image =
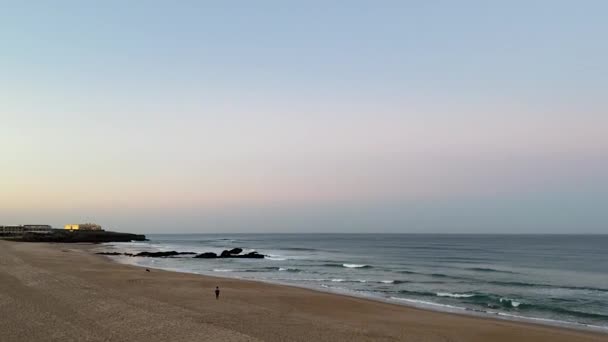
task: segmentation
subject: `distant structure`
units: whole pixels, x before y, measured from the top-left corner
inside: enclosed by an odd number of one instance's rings
[[[0,235],[22,235],[27,232],[38,233],[51,233],[52,227],[49,225],[32,224],[30,225],[6,225],[0,226]]]
[[[95,231],[103,231],[102,227],[100,225],[92,223],[86,223],[82,224],[66,224],[64,227],[65,230],[69,230],[74,231],[74,230]]]

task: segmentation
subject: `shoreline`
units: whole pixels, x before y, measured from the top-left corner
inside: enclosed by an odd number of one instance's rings
[[[101,255],[106,257],[113,262],[139,267],[150,268],[174,272],[221,278],[244,280],[311,290],[326,293],[364,299],[435,312],[445,313],[525,323],[554,327],[608,334],[608,326],[597,325],[586,323],[541,317],[527,316],[521,314],[497,311],[490,309],[479,309],[462,306],[438,303],[433,301],[399,297],[385,296],[378,292],[357,290],[334,286],[309,284],[298,282],[268,278],[247,277],[231,273],[232,269],[224,272],[206,271],[196,271],[185,268],[168,267],[158,266],[154,263],[139,263],[150,258],[134,258],[121,255],[117,256]],[[113,249],[119,246],[112,243],[104,244],[102,246]],[[106,252],[107,248],[92,248],[96,252]],[[162,249],[152,251],[164,251]]]
[[[421,301],[397,298],[389,298],[371,295],[367,295],[353,291],[342,291],[330,288],[310,286],[285,282],[261,279],[244,278],[236,276],[222,275],[210,273],[203,273],[189,272],[186,270],[153,266],[145,266],[127,262],[121,262],[111,256],[103,255],[97,255],[111,262],[124,265],[140,268],[147,268],[171,272],[196,275],[196,276],[243,281],[282,286],[292,287],[298,289],[303,289],[328,294],[366,300],[425,311],[491,320],[528,324],[536,326],[557,328],[583,332],[588,332],[604,334],[608,337],[608,328],[581,323],[555,320],[537,317],[531,317],[515,315],[510,315],[498,312],[478,311],[467,308],[427,302],[421,304]]]
[[[403,305],[285,285],[270,284],[252,280],[227,278],[153,269],[148,273],[138,266],[121,264],[90,252],[95,245],[39,244],[0,241],[0,313],[6,318],[0,322],[0,335],[3,341],[201,341],[390,341],[413,340],[436,341],[606,341],[606,335],[602,333],[491,318],[439,312]],[[213,298],[212,291],[218,284],[222,290],[220,301]]]

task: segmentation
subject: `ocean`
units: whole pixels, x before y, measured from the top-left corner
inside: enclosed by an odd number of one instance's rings
[[[213,252],[220,254],[222,250],[240,247],[246,252],[254,250],[267,256],[263,259],[194,259],[190,255],[168,258],[114,257],[117,261],[147,267],[218,276],[239,278],[294,285],[443,311],[457,312],[557,325],[575,326],[608,332],[608,235],[445,235],[423,234],[197,234],[179,235],[148,235],[149,241],[141,242],[103,244],[99,249],[105,251],[133,252],[146,251]]]

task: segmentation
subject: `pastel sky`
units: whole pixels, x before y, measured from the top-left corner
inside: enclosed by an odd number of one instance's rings
[[[0,224],[95,222],[113,230],[139,232],[291,232],[608,233],[608,1],[62,1],[0,1]]]

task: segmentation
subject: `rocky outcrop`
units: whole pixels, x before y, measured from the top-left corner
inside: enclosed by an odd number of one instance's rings
[[[135,254],[130,253],[108,252],[101,252],[95,253],[101,255],[115,256],[122,255],[126,256],[145,257],[172,257],[182,255],[195,255],[195,252],[184,252],[170,251],[165,252],[142,252]]]
[[[28,232],[24,234],[16,240],[27,242],[45,242],[68,243],[94,243],[117,242],[146,241],[145,235],[105,231],[71,231],[60,229],[55,229],[48,233],[40,233]]]
[[[195,256],[195,258],[244,258],[261,259],[265,256],[256,252],[252,252],[245,254],[240,254],[243,250],[240,248],[235,248],[230,250],[225,250],[218,256],[217,254],[209,252],[200,254]]]
[[[246,254],[240,255],[232,255],[228,257],[230,258],[246,258],[259,259],[263,259],[265,256],[256,252],[251,252]]]
[[[218,255],[216,253],[210,252],[205,252],[207,253],[202,253],[195,256],[193,257],[196,258],[205,258],[209,259],[214,258],[218,258]]]
[[[243,251],[241,248],[234,248],[230,250],[225,250],[221,253],[220,257],[225,258],[223,257],[228,257],[235,256],[239,254]]]
[[[240,248],[236,248],[229,250],[225,250],[219,255],[213,252],[209,252],[198,254],[191,252],[179,252],[175,251],[159,252],[142,252],[135,254],[129,253],[107,252],[99,252],[95,254],[104,255],[115,256],[122,255],[136,257],[172,257],[182,255],[196,255],[192,258],[212,259],[219,258],[238,258],[259,259],[263,259],[264,255],[256,252],[252,252],[244,254],[240,254],[243,250]]]
[[[171,257],[181,255],[194,255],[197,253],[191,252],[182,252],[172,251],[169,251],[165,252],[141,252],[134,255],[134,256],[139,257]]]

